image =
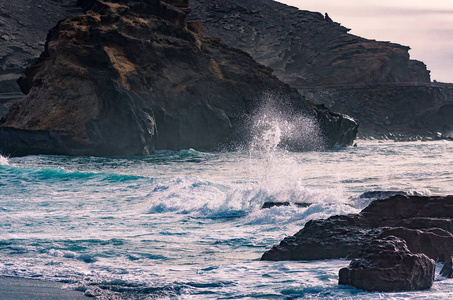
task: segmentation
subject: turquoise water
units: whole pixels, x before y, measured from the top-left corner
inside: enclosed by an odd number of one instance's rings
[[[358,147],[318,152],[291,153],[274,147],[223,153],[203,153],[192,149],[176,152],[163,151],[148,157],[132,158],[33,156],[18,158],[0,158],[0,275],[47,279],[66,282],[68,288],[133,298],[230,299],[246,298],[271,299],[333,299],[337,298],[358,299],[451,299],[453,295],[453,280],[438,277],[430,291],[403,293],[366,293],[356,289],[337,285],[338,270],[350,263],[345,260],[306,262],[260,262],[261,254],[285,236],[294,234],[310,219],[357,212],[370,201],[357,198],[362,192],[378,190],[399,190],[430,195],[453,194],[453,143],[445,141],[396,143],[392,142],[358,141]],[[265,201],[293,201],[314,203],[308,208],[288,207],[260,208]]]

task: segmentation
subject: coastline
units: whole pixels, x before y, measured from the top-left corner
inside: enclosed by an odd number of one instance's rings
[[[0,299],[3,300],[45,300],[59,300],[63,299],[68,300],[75,300],[88,299],[82,292],[75,291],[73,290],[63,289],[63,283],[49,281],[36,279],[31,279],[15,277],[0,276]]]

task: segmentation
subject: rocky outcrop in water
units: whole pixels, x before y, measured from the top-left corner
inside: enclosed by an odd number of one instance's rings
[[[27,93],[27,97],[13,106],[4,120],[3,126],[25,130],[45,130],[59,135],[70,155],[145,155],[156,149],[172,149],[195,148],[199,150],[213,150],[226,143],[242,142],[248,138],[247,125],[248,116],[261,104],[263,93],[277,90],[280,99],[278,104],[295,114],[300,114],[320,121],[322,131],[326,133],[326,145],[331,146],[338,144],[342,146],[350,144],[357,133],[357,123],[349,118],[310,106],[296,90],[284,84],[271,74],[271,70],[257,63],[244,52],[228,47],[217,38],[206,38],[186,27],[186,16],[190,11],[187,1],[129,0],[81,0],[77,3],[85,9],[85,14],[60,21],[48,34],[45,49],[37,61],[23,72],[27,75],[19,80],[21,90]]]
[[[398,194],[388,198],[374,201],[359,213],[339,216],[333,216],[327,219],[315,220],[307,222],[303,229],[294,235],[283,239],[280,243],[264,253],[261,259],[274,261],[285,260],[314,260],[344,258],[352,259],[349,267],[341,269],[339,273],[339,284],[350,285],[368,291],[400,291],[421,290],[430,288],[433,282],[435,269],[434,261],[446,262],[441,274],[446,277],[451,276],[451,257],[453,253],[453,196],[439,197],[409,196]],[[363,196],[374,196],[371,194]]]
[[[385,292],[400,291],[422,290],[429,289],[433,283],[435,272],[435,265],[434,261],[423,254],[414,254],[408,249],[404,240],[392,236],[386,238],[374,240],[364,245],[357,259],[352,260],[349,266],[339,271],[339,284],[350,285],[368,291],[381,291]]]
[[[410,59],[408,51],[409,47],[387,42],[378,42],[349,34],[348,29],[335,22],[329,17],[318,13],[300,10],[272,0],[193,0],[192,4],[195,10],[193,16],[203,21],[205,35],[219,36],[230,45],[246,51],[259,62],[272,68],[277,76],[283,81],[297,88],[307,98],[318,104],[323,104],[330,109],[349,115],[361,123],[360,135],[365,137],[390,138],[395,140],[433,138],[440,132],[443,136],[451,136],[453,131],[452,115],[453,99],[453,85],[445,84],[431,83],[429,72],[422,62]]]
[[[410,251],[414,253],[423,253],[437,261],[446,261],[453,253],[453,196],[441,197],[431,197],[396,195],[386,199],[376,200],[358,214],[334,216],[327,219],[313,220],[306,223],[303,229],[297,233],[282,240],[279,245],[274,246],[262,256],[262,260],[310,260],[344,258],[358,258],[361,249],[365,244],[375,239],[380,239],[390,236],[395,236],[405,240]]]

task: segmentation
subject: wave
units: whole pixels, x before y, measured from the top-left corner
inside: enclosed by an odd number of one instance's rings
[[[218,184],[195,177],[181,177],[162,182],[155,185],[153,190],[146,196],[149,202],[146,214],[162,214],[169,213],[186,214],[192,217],[217,219],[222,218],[244,218],[243,223],[248,224],[276,224],[280,222],[292,222],[306,219],[310,216],[317,217],[323,217],[338,214],[357,212],[357,210],[344,202],[344,199],[337,190],[319,190],[309,189],[297,184],[287,184],[277,189],[271,186],[257,184]],[[273,207],[269,209],[261,209],[265,202],[288,202],[292,203],[299,202],[312,203],[309,207],[300,207],[293,205],[282,207]]]
[[[411,189],[406,191],[369,191],[364,193],[357,197],[351,198],[351,202],[353,206],[359,209],[362,209],[368,206],[373,200],[383,199],[397,195],[416,196],[431,196],[432,192],[428,189]]]
[[[112,183],[119,182],[134,181],[146,178],[141,176],[123,174],[96,172],[70,171],[60,167],[58,168],[26,168],[8,165],[2,171],[9,175],[15,175],[26,181],[32,181],[41,180],[45,181],[49,180],[70,181],[76,181],[97,180],[101,182],[105,182]]]
[[[5,165],[9,165],[9,163],[8,158],[4,157],[5,156],[0,155],[0,166]]]
[[[213,153],[202,152],[191,148],[188,149],[177,151],[162,150],[156,151],[153,155],[148,157],[144,159],[144,161],[154,163],[169,163],[173,162],[182,163],[186,162],[191,163],[195,162],[195,163],[204,161],[212,157]]]

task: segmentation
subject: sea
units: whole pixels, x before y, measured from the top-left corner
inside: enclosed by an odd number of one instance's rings
[[[202,152],[192,149],[177,151],[160,151],[145,157],[84,157],[50,156],[0,157],[0,275],[64,282],[64,288],[77,290],[100,299],[453,299],[453,280],[437,275],[432,288],[425,291],[386,293],[371,293],[338,284],[338,271],[349,264],[349,260],[295,261],[268,262],[260,260],[261,255],[286,236],[296,234],[309,220],[344,214],[357,213],[371,202],[374,198],[362,198],[362,194],[369,191],[402,191],[410,194],[443,195],[453,194],[453,141],[398,142],[373,140],[357,140],[355,145],[347,148],[321,149],[317,146],[305,152],[292,152],[278,146],[282,137],[281,122],[268,122],[255,141],[234,151]],[[271,201],[312,203],[307,207],[292,205],[262,209],[263,203]],[[437,274],[442,266],[437,263]]]

